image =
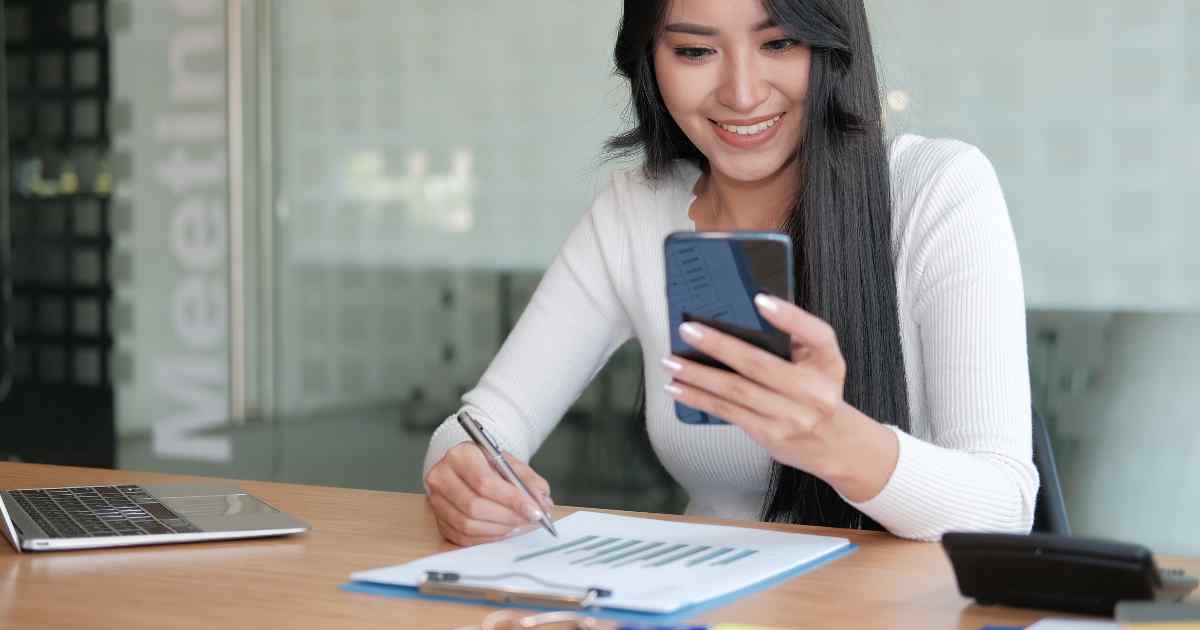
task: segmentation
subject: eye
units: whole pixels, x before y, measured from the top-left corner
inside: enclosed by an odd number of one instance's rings
[[[701,60],[714,52],[712,49],[696,47],[678,47],[674,49],[676,55],[690,61],[697,61]]]
[[[764,49],[774,52],[781,52],[789,50],[801,44],[796,40],[788,38],[783,39],[778,39],[767,42],[763,46]]]

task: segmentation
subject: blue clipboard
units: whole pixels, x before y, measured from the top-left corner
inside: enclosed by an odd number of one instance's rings
[[[765,590],[851,554],[859,548],[852,543],[820,558],[728,594],[702,602],[690,605],[669,613],[650,613],[624,609],[596,607],[579,611],[591,617],[651,624],[676,624],[731,603],[736,600]],[[341,589],[348,592],[406,598],[469,604],[494,607],[494,603],[478,600],[421,594],[416,587],[391,585],[357,581],[342,584]],[[559,610],[525,605],[509,607],[538,611]]]

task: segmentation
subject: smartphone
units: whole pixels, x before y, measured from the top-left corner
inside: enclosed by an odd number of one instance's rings
[[[790,337],[777,329],[761,316],[752,300],[762,292],[794,303],[794,269],[792,241],[788,235],[773,232],[674,232],[664,239],[664,253],[671,353],[705,365],[727,370],[731,368],[691,347],[680,335],[679,326],[684,322],[695,321],[733,336],[788,360],[792,357]],[[675,407],[678,420],[690,424],[726,424],[725,420],[676,401]]]

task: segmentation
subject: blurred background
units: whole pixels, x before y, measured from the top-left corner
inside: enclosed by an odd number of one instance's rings
[[[421,459],[430,433],[482,374],[562,241],[610,170],[629,166],[600,159],[604,139],[624,127],[625,86],[612,76],[611,52],[621,1],[255,0],[0,0],[4,26],[0,147],[0,445],[0,458],[419,492]],[[1200,4],[1192,0],[1022,0],[1006,3],[868,0],[890,132],[955,137],[979,146],[994,162],[1006,194],[1020,249],[1027,299],[1030,368],[1035,402],[1050,427],[1075,533],[1134,540],[1168,553],[1200,553],[1193,531],[1200,509],[1200,249],[1192,243],[1200,228]],[[617,353],[533,459],[563,504],[678,512],[687,499],[658,466],[631,414],[643,368],[639,348],[631,343]]]

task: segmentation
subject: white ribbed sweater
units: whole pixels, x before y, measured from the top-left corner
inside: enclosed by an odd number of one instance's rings
[[[905,135],[889,145],[893,207],[892,245],[897,281],[899,321],[911,416],[911,435],[897,430],[900,456],[894,472],[879,496],[853,505],[900,537],[935,540],[949,530],[1028,532],[1031,527],[1038,479],[1031,452],[1031,421],[1023,290],[1017,249],[1004,198],[990,162],[976,149],[964,143]],[[693,426],[677,421],[657,359],[669,352],[662,241],[670,231],[695,229],[688,215],[699,170],[681,161],[670,178],[649,183],[637,168],[614,173],[551,264],[521,318],[477,386],[462,398],[509,452],[527,462],[614,350],[635,335],[644,350],[648,431],[656,454],[690,496],[687,513],[755,520],[761,508],[772,463],[768,453],[735,426]],[[451,447],[467,438],[452,417],[435,430],[423,465],[426,472]]]

